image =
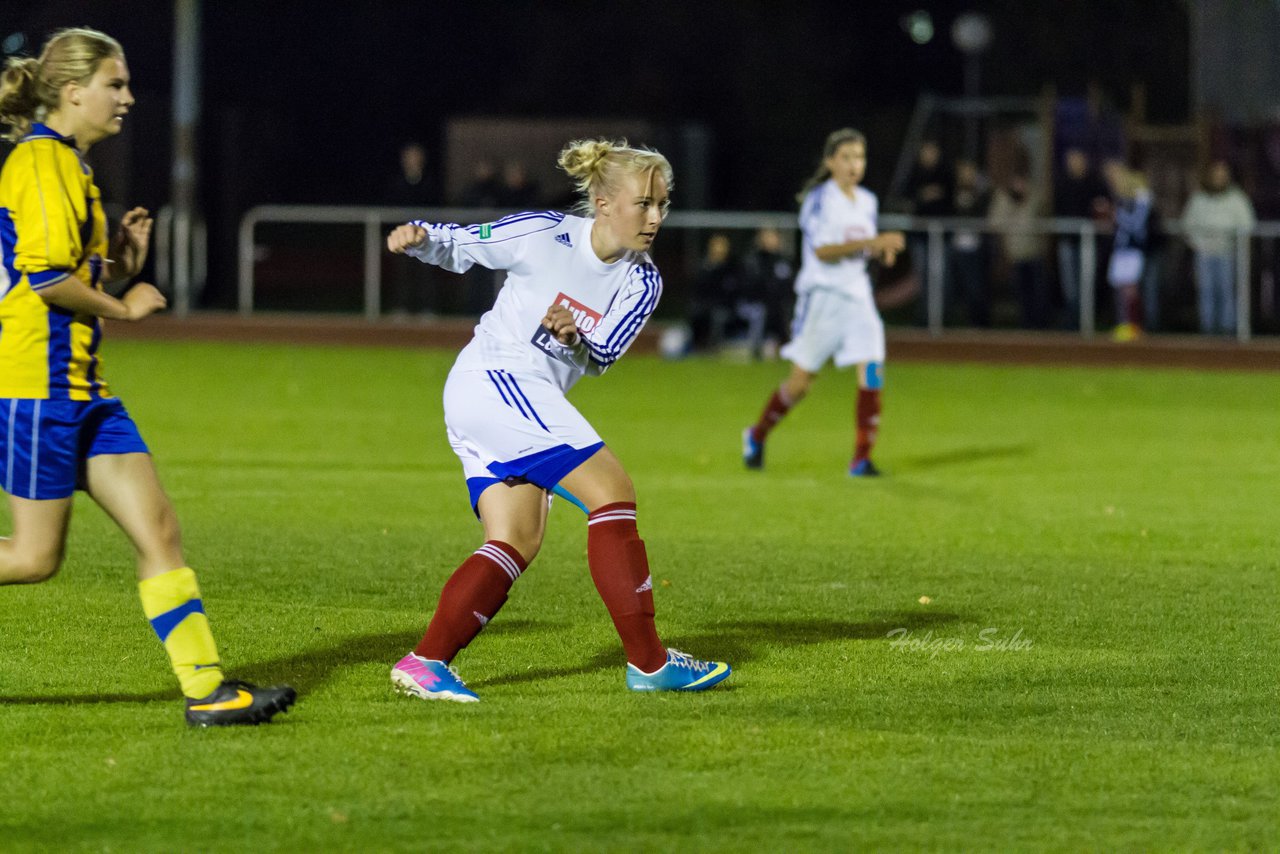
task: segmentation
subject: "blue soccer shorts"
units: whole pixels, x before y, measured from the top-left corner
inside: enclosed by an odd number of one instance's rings
[[[150,452],[123,404],[115,398],[84,401],[0,398],[0,484],[6,493],[17,497],[36,500],[68,498],[82,483],[83,464],[90,457],[107,454],[144,453]]]

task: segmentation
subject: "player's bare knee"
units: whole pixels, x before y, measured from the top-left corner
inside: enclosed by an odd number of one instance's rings
[[[813,381],[813,375],[806,372],[797,371],[788,377],[784,384],[783,391],[790,405],[794,405],[807,396]]]
[[[505,537],[496,537],[518,551],[527,564],[532,562],[539,552],[543,538],[541,530],[535,531],[521,530],[523,531],[513,531]]]
[[[486,526],[486,539],[503,542],[518,551],[527,563],[532,561],[538,553],[543,541],[545,530],[545,521],[542,519],[511,521],[506,524]]]
[[[154,538],[158,546],[167,551],[180,551],[182,543],[180,523],[172,506],[166,506],[157,516],[154,531]]]
[[[47,581],[57,574],[62,563],[63,555],[61,551],[40,550],[32,552],[21,552],[13,555],[10,566],[10,578],[12,583],[33,584]]]
[[[593,513],[602,507],[619,503],[637,503],[637,496],[632,482],[628,476],[612,482],[593,492],[591,499],[584,502],[589,512]]]

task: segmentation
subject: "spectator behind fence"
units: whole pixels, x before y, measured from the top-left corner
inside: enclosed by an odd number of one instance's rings
[[[488,157],[481,157],[473,162],[470,180],[459,197],[459,204],[464,207],[490,209],[500,207],[502,187],[494,161]],[[506,274],[488,269],[480,265],[473,265],[463,274],[464,314],[478,318],[490,309]]]
[[[712,234],[708,240],[705,254],[694,284],[690,312],[691,351],[696,352],[714,351],[723,342],[729,325],[733,318],[733,306],[740,289],[740,274],[732,256],[732,245],[728,234],[718,232]]]
[[[1167,242],[1167,234],[1159,206],[1155,201],[1155,193],[1150,176],[1145,172],[1138,172],[1141,183],[1153,197],[1149,214],[1143,274],[1140,284],[1140,292],[1143,303],[1144,330],[1155,331],[1161,328],[1163,299],[1162,270]]]
[[[1044,261],[1045,243],[1044,236],[1034,230],[1041,208],[1040,196],[1032,188],[1028,176],[1021,172],[1013,174],[1006,185],[996,188],[987,217],[993,229],[1001,234],[1001,247],[1005,260],[1009,263],[1014,287],[1019,299],[1021,325],[1026,328],[1042,329],[1049,325],[1050,306],[1047,274]]]
[[[401,146],[398,155],[398,167],[385,185],[381,204],[420,209],[438,204],[435,186],[427,168],[428,156],[425,148],[420,142],[410,141]],[[403,255],[393,255],[385,260],[387,275],[386,310],[393,318],[402,319],[414,314],[431,315],[427,302],[438,298],[439,291],[429,286],[429,269],[415,260]]]
[[[1073,147],[1064,151],[1062,172],[1057,176],[1054,188],[1053,213],[1055,217],[1098,219],[1111,215],[1107,185],[1092,166],[1087,155],[1082,149]],[[1063,326],[1067,328],[1078,328],[1080,317],[1080,292],[1082,271],[1080,264],[1081,241],[1079,235],[1064,235],[1057,236],[1057,253],[1059,280],[1065,315]]]
[[[472,164],[471,176],[459,199],[461,206],[479,208],[495,208],[499,206],[502,190],[502,185],[497,173],[493,160],[482,156]]]
[[[523,162],[518,160],[509,160],[504,163],[501,184],[497,194],[499,207],[526,210],[543,204],[539,185],[528,177],[527,170]]]
[[[1114,212],[1114,233],[1112,250],[1107,269],[1107,280],[1113,289],[1116,322],[1112,337],[1119,341],[1132,341],[1141,336],[1143,329],[1143,308],[1139,288],[1142,283],[1153,233],[1153,198],[1144,175],[1116,161],[1107,163],[1106,176],[1113,196]]]
[[[926,140],[921,143],[907,186],[910,199],[910,211],[915,217],[926,218],[948,217],[952,214],[952,193],[953,180],[951,171],[943,161],[939,143],[933,140]],[[929,280],[928,257],[928,232],[920,230],[908,231],[907,239],[911,263],[924,298],[919,305],[918,318],[921,323],[925,321]]]
[[[985,235],[980,230],[958,229],[952,235],[948,268],[949,291],[966,304],[970,325],[987,328],[990,324],[990,304]],[[986,219],[990,204],[990,197],[983,178],[974,162],[962,159],[956,163],[954,189],[952,195],[953,211],[956,216],[965,218]]]
[[[782,240],[780,232],[774,228],[761,228],[756,232],[753,249],[744,256],[742,264],[742,299],[738,307],[738,314],[748,323],[747,338],[754,358],[775,358],[779,348],[787,338],[794,273],[793,263],[782,252]]]
[[[382,204],[419,207],[437,205],[439,200],[434,179],[428,168],[429,158],[426,148],[418,141],[410,141],[402,145],[398,154],[399,167],[387,182],[383,193]]]
[[[1188,243],[1194,253],[1200,327],[1203,333],[1234,333],[1236,324],[1236,240],[1239,232],[1250,231],[1257,223],[1252,203],[1245,193],[1233,183],[1229,165],[1223,160],[1213,160],[1203,172],[1201,186],[1192,195],[1183,213],[1181,222]]]

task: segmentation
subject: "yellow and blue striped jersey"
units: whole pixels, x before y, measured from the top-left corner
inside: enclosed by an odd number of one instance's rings
[[[0,398],[91,400],[110,396],[97,355],[102,333],[99,319],[46,304],[37,291],[74,276],[91,288],[101,289],[103,266],[108,250],[105,215],[90,167],[84,162],[72,138],[60,135],[38,122],[8,156],[0,173]]]

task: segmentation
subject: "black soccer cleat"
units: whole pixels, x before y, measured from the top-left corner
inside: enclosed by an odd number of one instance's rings
[[[286,711],[296,702],[297,694],[294,688],[286,685],[261,688],[246,682],[227,679],[207,697],[197,699],[187,698],[185,716],[188,725],[202,727],[236,725],[253,725],[269,722],[275,714]]]
[[[868,457],[851,464],[849,471],[849,475],[853,477],[879,477],[882,473]]]
[[[743,448],[742,455],[746,468],[756,470],[762,469],[764,462],[764,444],[754,438],[752,428],[748,427],[743,432],[742,438]]]

